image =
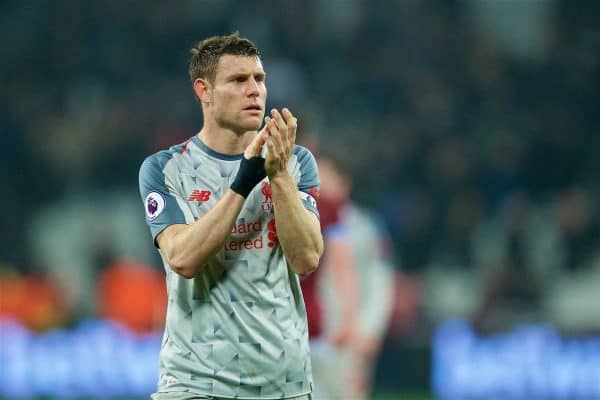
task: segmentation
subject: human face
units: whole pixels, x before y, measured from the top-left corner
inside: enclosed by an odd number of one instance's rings
[[[321,198],[329,198],[330,200],[343,201],[348,197],[350,189],[350,183],[346,175],[340,171],[330,159],[320,157],[318,160],[318,164],[319,176],[321,185],[320,190],[320,194]]]
[[[267,93],[265,82],[265,73],[259,57],[240,56],[227,54],[220,57],[212,87],[210,113],[219,126],[241,133],[258,130],[263,120]]]

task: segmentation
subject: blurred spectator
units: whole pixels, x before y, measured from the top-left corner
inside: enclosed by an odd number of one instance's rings
[[[23,275],[11,268],[0,266],[0,319],[12,319],[35,331],[40,332],[65,325],[70,319],[69,312],[60,293],[50,280],[40,275]]]
[[[106,319],[121,323],[132,331],[137,333],[160,331],[163,327],[167,303],[167,297],[164,274],[141,263],[133,260],[119,260],[104,268],[100,274],[97,289],[99,311],[98,315]]]
[[[95,315],[97,309],[95,290],[95,283],[103,266],[115,259],[131,258],[151,263],[153,253],[144,224],[143,215],[140,211],[139,200],[135,193],[98,190],[64,198],[60,203],[41,208],[30,220],[29,235],[33,260],[38,269],[42,269],[60,290],[71,311],[77,316]]]

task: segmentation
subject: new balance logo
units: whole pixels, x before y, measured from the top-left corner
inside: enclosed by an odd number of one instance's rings
[[[208,201],[210,198],[211,192],[207,190],[193,190],[193,191],[186,200],[191,201],[203,202]]]

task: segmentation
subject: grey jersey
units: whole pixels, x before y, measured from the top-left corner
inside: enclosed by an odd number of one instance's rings
[[[306,314],[298,277],[290,270],[277,239],[271,191],[267,177],[255,187],[246,200],[230,236],[225,245],[196,277],[188,280],[172,271],[162,253],[168,292],[168,306],[164,336],[160,356],[159,392],[189,392],[218,397],[248,399],[277,399],[305,394],[312,390],[312,377],[309,355]],[[194,137],[186,142],[148,157],[142,165],[140,172],[140,190],[153,240],[166,227],[173,224],[190,224],[213,208],[230,186],[237,173],[242,156],[220,154],[208,148],[198,137]],[[298,184],[300,198],[307,209],[318,215],[314,195],[320,185],[316,164],[311,152],[297,145],[287,167]]]

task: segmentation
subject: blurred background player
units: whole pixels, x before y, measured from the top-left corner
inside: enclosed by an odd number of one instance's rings
[[[333,194],[340,192],[334,186],[345,183],[334,176],[335,170],[321,166],[321,159],[317,157],[320,175],[324,172],[327,189],[319,194],[318,208],[321,218],[321,224],[325,246],[320,268],[315,273],[301,281],[303,293],[306,302],[309,327],[312,365],[316,399],[351,398],[355,392],[352,387],[348,386],[352,364],[347,358],[352,356],[353,337],[357,331],[358,319],[358,293],[357,270],[355,266],[352,246],[340,223],[340,209],[342,205]],[[326,294],[323,286],[325,282],[329,282],[331,291],[338,297],[337,307],[333,309],[326,304]]]
[[[314,287],[305,292],[305,296],[313,297],[309,304],[318,303],[309,309],[309,322],[317,322],[318,329],[311,338],[311,350],[315,383],[315,395],[317,399],[366,399],[370,392],[374,366],[391,314],[394,297],[394,267],[390,260],[390,246],[389,239],[378,216],[354,203],[350,197],[352,180],[344,167],[344,162],[333,154],[322,151],[317,156],[321,185],[318,208],[320,213],[326,250],[318,273],[311,276]],[[317,316],[311,314],[316,308]]]

